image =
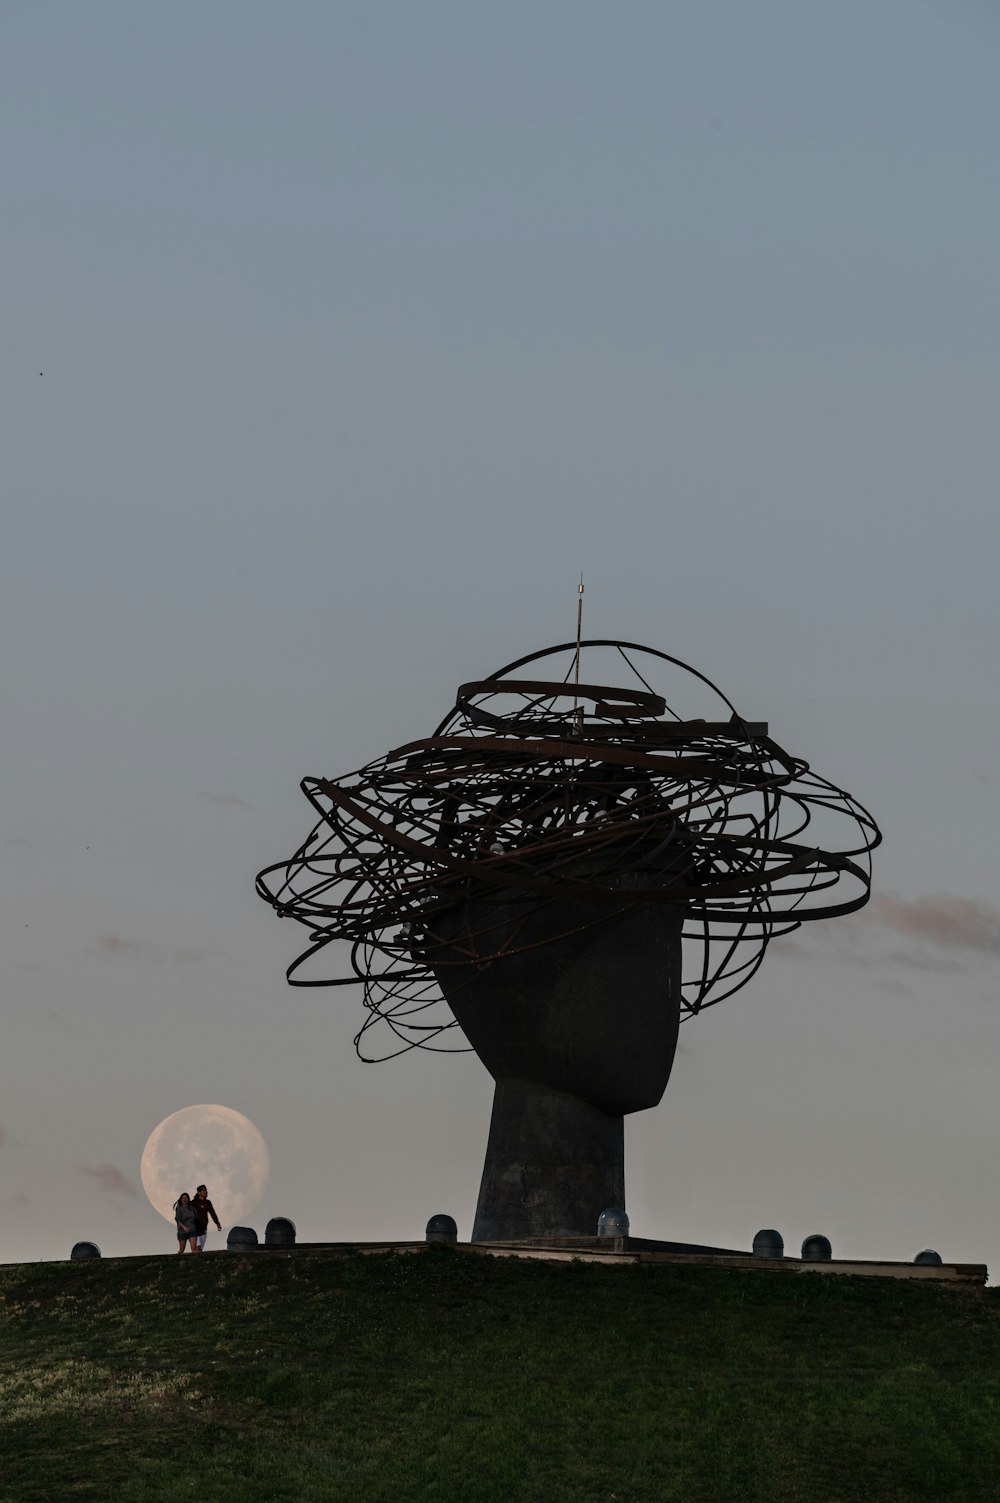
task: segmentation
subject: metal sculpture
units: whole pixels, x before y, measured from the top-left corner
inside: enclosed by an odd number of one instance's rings
[[[708,679],[676,658],[638,644],[577,638],[460,687],[455,707],[430,737],[410,742],[346,778],[307,778],[301,785],[319,820],[292,859],[268,868],[256,879],[260,896],[310,929],[310,946],[287,971],[292,985],[362,985],[367,1016],[354,1043],[362,1058],[386,1057],[412,1047],[450,1048],[459,1028],[498,1082],[473,1240],[593,1232],[601,1209],[624,1204],[623,1117],[659,1102],[671,1071],[679,1021],[735,993],[756,974],[770,940],[812,920],[849,913],[867,902],[878,828],[866,809],[772,741],[764,724],[746,721]],[[705,716],[694,719],[649,680],[658,675],[709,702]],[[325,968],[334,940],[350,945],[350,974]],[[368,1053],[370,1031],[379,1024],[389,1031],[390,1049]]]

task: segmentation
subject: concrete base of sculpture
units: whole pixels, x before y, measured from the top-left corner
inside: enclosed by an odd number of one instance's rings
[[[514,1079],[497,1081],[487,1149],[472,1238],[476,1242],[515,1239],[536,1236],[593,1236],[601,1212],[608,1207],[624,1207],[624,1116],[609,1115],[577,1097],[529,1081]]]

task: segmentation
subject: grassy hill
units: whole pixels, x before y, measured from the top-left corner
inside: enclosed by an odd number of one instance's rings
[[[0,1497],[23,1503],[80,1499],[341,1500],[361,1503],[447,1500],[451,1503],[753,1503],[903,1503],[1000,1499],[1000,1301],[996,1293],[884,1280],[686,1267],[549,1264],[480,1257],[436,1247],[410,1255],[284,1254],[177,1256],[0,1267]]]

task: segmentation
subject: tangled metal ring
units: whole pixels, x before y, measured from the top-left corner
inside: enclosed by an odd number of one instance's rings
[[[481,897],[518,895],[529,906],[580,898],[580,931],[593,925],[602,900],[612,914],[625,901],[679,905],[684,909],[683,1015],[692,1015],[736,992],[757,972],[770,940],[809,921],[850,913],[868,902],[872,852],[882,839],[874,819],[859,803],[771,740],[766,725],[744,720],[711,681],[676,658],[638,644],[600,639],[552,647],[460,688],[455,708],[430,737],[404,745],[354,773],[336,779],[308,778],[300,785],[319,817],[309,837],[290,859],[267,868],[257,877],[257,891],[278,912],[307,926],[311,943],[286,973],[294,986],[362,984],[367,1017],[354,1042],[362,1059],[385,1058],[412,1048],[463,1048],[442,1037],[458,1027],[440,994],[435,967],[502,963],[512,946],[481,932],[457,961],[452,928],[438,935],[434,919],[472,890]],[[714,701],[716,718],[683,718],[646,678],[659,670]],[[583,653],[626,664],[633,684],[624,688],[578,680]],[[351,945],[349,975],[329,973],[326,948],[338,939]],[[569,656],[563,677],[518,677],[530,663]],[[369,1029],[381,1022],[392,1032],[388,1047],[367,1054]],[[649,870],[652,858],[660,876],[623,892],[622,874]]]

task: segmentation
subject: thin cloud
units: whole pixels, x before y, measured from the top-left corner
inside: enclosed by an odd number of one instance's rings
[[[895,995],[908,996],[913,995],[913,988],[896,977],[887,976],[876,980],[875,985],[881,991]]]
[[[4,1146],[6,1142],[6,1132],[4,1128],[0,1125],[0,1147]]]
[[[775,958],[786,958],[797,957],[810,954],[809,947],[799,939],[790,937],[778,937],[771,941],[768,948],[768,960]]]
[[[222,794],[209,791],[198,791],[195,796],[200,799],[212,802],[220,805],[248,810],[253,807],[248,801],[233,795]]]
[[[943,955],[920,945],[905,949],[895,949],[889,952],[886,958],[888,963],[924,973],[937,973],[941,974],[968,973],[969,966],[953,953],[948,955]]]
[[[47,1021],[62,1029],[73,1032],[77,1031],[75,1025],[56,1010],[50,1007],[44,1010],[42,1017]]]
[[[887,894],[876,896],[871,905],[871,916],[875,922],[891,930],[941,946],[990,954],[1000,954],[1000,911],[971,899],[939,894],[909,901]]]
[[[23,1188],[19,1188],[14,1194],[13,1198],[14,1204],[25,1209],[30,1206],[30,1200],[28,1194]]]
[[[146,942],[129,940],[121,936],[113,935],[98,935],[97,940],[97,946],[100,951],[111,954],[128,953],[148,955],[155,955],[156,947]]]
[[[104,1164],[93,1166],[78,1164],[74,1166],[78,1172],[94,1181],[101,1191],[114,1194],[122,1194],[134,1197],[137,1193],[136,1188],[126,1175],[114,1165]]]
[[[861,913],[811,926],[805,924],[794,939],[777,938],[769,949],[769,956],[803,959],[874,970],[897,966],[928,972],[964,972],[975,955],[1000,955],[1000,910],[968,899],[943,894],[908,901],[891,894],[878,894]]]
[[[119,935],[98,935],[96,943],[98,951],[106,955],[131,955],[158,962],[196,963],[209,958],[214,952],[207,948],[164,947],[151,942],[132,940]]]

